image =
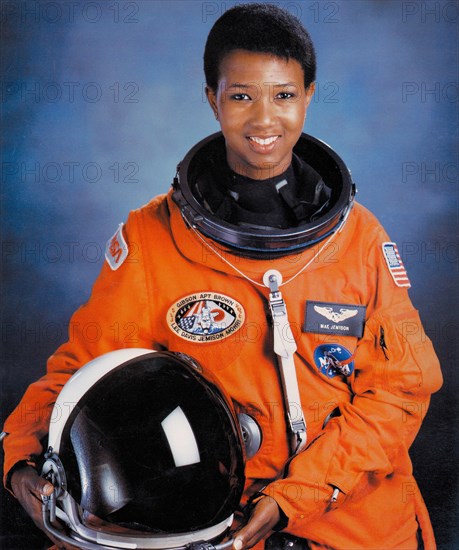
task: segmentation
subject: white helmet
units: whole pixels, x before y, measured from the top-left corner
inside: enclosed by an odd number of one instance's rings
[[[191,358],[183,354],[142,349],[125,349],[108,353],[83,366],[67,383],[57,398],[50,425],[48,448],[42,474],[55,485],[55,493],[44,500],[44,518],[47,529],[56,537],[85,549],[115,548],[172,549],[183,548],[198,541],[218,543],[230,526],[244,487],[244,451],[241,431],[231,403],[215,379],[209,375],[203,376],[201,367]],[[56,517],[67,526],[67,535],[56,529],[51,524]]]

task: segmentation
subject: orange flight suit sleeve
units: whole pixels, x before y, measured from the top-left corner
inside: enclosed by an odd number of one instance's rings
[[[428,408],[430,395],[441,387],[442,379],[439,364],[431,343],[423,331],[419,316],[409,300],[407,290],[396,285],[387,267],[382,251],[382,243],[389,240],[380,227],[369,245],[367,258],[360,260],[367,263],[368,287],[375,290],[369,297],[367,309],[370,314],[354,355],[355,370],[349,380],[352,396],[350,402],[338,403],[340,416],[332,418],[305,450],[291,460],[285,477],[270,484],[263,492],[273,497],[289,519],[286,531],[303,537],[308,525],[320,516],[351,499],[357,499],[376,489],[381,479],[397,474],[413,480],[408,450],[416,435]],[[334,488],[340,489],[337,502],[330,502]]]
[[[43,450],[55,401],[61,389],[71,376],[82,366],[95,357],[112,350],[130,347],[141,347],[150,348],[153,344],[149,335],[145,333],[145,328],[150,326],[150,308],[147,302],[146,284],[143,264],[139,260],[140,249],[136,223],[132,215],[122,230],[129,250],[122,269],[112,270],[106,260],[92,291],[89,301],[74,313],[69,324],[69,338],[48,360],[46,375],[29,386],[20,403],[8,418],[4,426],[4,431],[8,434],[3,441],[5,455],[4,466],[4,481],[6,485],[8,473],[17,462],[24,460],[34,463]]]

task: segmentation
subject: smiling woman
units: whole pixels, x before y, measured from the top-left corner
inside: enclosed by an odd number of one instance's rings
[[[304,125],[307,110],[314,92],[314,82],[304,89],[304,74],[300,63],[294,59],[287,60],[264,53],[237,50],[226,55],[220,66],[220,77],[217,89],[206,88],[207,97],[217,119],[220,123],[226,144],[227,160],[230,167],[236,173],[258,180],[268,179],[280,174],[288,168],[292,160],[292,151],[300,136]]]
[[[345,163],[328,145],[301,132],[316,89],[324,91],[315,80],[315,54],[309,34],[297,18],[272,4],[241,4],[225,12],[210,29],[204,55],[207,97],[222,131],[202,139],[209,132],[194,128],[193,145],[175,171],[176,162],[188,148],[174,137],[187,135],[189,89],[183,87],[190,47],[189,3],[143,2],[148,9],[170,15],[167,29],[180,28],[188,48],[174,50],[177,39],[160,33],[164,18],[148,18],[130,53],[126,66],[139,58],[142,74],[148,74],[151,95],[136,113],[132,139],[125,139],[121,125],[134,115],[109,109],[98,118],[92,102],[84,122],[105,119],[108,130],[103,139],[90,123],[76,139],[107,151],[115,143],[135,149],[141,141],[148,157],[156,155],[151,172],[159,180],[170,171],[172,187],[129,214],[106,245],[104,265],[85,306],[77,309],[69,323],[69,338],[48,358],[47,373],[31,386],[4,424],[5,483],[38,526],[46,531],[59,547],[119,549],[119,542],[109,536],[110,520],[91,497],[74,507],[78,493],[62,474],[72,465],[84,470],[84,491],[98,496],[97,480],[115,480],[120,462],[133,482],[133,491],[117,502],[119,518],[128,518],[136,539],[150,550],[149,538],[165,541],[152,547],[178,550],[195,540],[182,519],[199,515],[203,500],[217,510],[216,487],[234,495],[234,506],[199,544],[206,548],[219,547],[315,550],[380,548],[398,550],[434,549],[435,541],[426,506],[415,480],[409,452],[434,394],[443,383],[438,360],[409,296],[410,281],[400,251],[374,216],[355,200],[355,186]],[[45,435],[56,427],[52,403],[74,401],[72,382],[86,372],[92,377],[101,357],[110,372],[118,372],[112,353],[132,353],[134,348],[174,354],[208,380],[215,377],[242,422],[234,437],[248,446],[235,478],[225,457],[214,461],[217,483],[195,473],[218,446],[218,441],[209,445],[186,416],[188,402],[206,427],[203,435],[217,437],[216,418],[197,403],[197,392],[168,381],[169,367],[143,384],[121,377],[112,401],[116,415],[110,406],[100,430],[85,430],[84,417],[66,433],[73,442],[83,441],[79,463],[72,454],[72,443],[57,470],[40,467],[53,459],[57,444]],[[158,528],[149,507],[134,507],[138,495],[166,517],[165,497],[177,520],[172,533],[166,521],[153,538],[147,530]],[[368,148],[366,162],[375,182],[370,191],[390,197],[390,185],[374,167],[378,151]],[[369,90],[354,77],[349,101],[361,108],[361,96],[377,92],[373,57]],[[173,471],[190,481],[191,494],[182,498],[169,486]],[[72,44],[83,60],[99,52],[76,31]],[[164,403],[155,437],[145,437],[143,428],[154,420],[154,405]],[[173,50],[177,56],[170,87],[157,68],[168,65]],[[28,215],[34,200],[19,202],[25,187],[17,185],[9,192]],[[103,409],[104,400],[84,389],[78,400]],[[65,226],[69,217],[59,210],[68,196],[60,190],[51,197]],[[56,499],[66,500],[73,522],[54,512]],[[76,519],[88,517],[99,527],[90,535]],[[391,10],[394,3],[369,3],[366,10]],[[327,54],[338,71],[341,58],[336,46]],[[57,279],[53,269],[46,297],[53,300]],[[113,30],[101,42],[118,52]],[[169,171],[160,148],[174,149]],[[36,354],[36,341],[23,353],[27,364]],[[71,204],[76,216],[88,215],[83,203]],[[66,143],[75,135],[64,126],[60,139]],[[131,187],[124,191],[122,209],[135,193]],[[392,87],[383,86],[382,104],[386,106]],[[53,132],[37,132],[41,139],[48,146]],[[104,214],[114,206],[102,192]],[[379,132],[394,120],[377,118]],[[332,110],[333,131],[343,120]],[[119,179],[121,164],[107,163]],[[357,19],[356,3],[343,2]],[[329,28],[323,36],[324,49],[331,40]],[[28,318],[30,304],[16,316]],[[347,46],[350,32],[346,27],[342,41]],[[224,447],[234,459],[235,445]],[[163,110],[162,97],[173,98]],[[9,165],[6,173],[11,179],[15,165]],[[331,105],[321,105],[321,119]],[[127,383],[133,390],[125,402]],[[145,457],[139,474],[139,454]],[[381,166],[393,163],[391,154]],[[385,28],[396,28],[392,18]],[[160,440],[167,452],[159,454]],[[151,198],[150,182],[144,189]]]

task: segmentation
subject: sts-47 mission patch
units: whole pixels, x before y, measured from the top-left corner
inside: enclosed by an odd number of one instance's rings
[[[405,268],[395,242],[384,242],[382,245],[383,254],[390,273],[396,285],[400,287],[411,287],[411,285]]]
[[[214,342],[228,337],[240,329],[245,319],[245,312],[241,304],[232,298],[223,294],[209,291],[210,292],[199,292],[183,297],[171,306],[167,314],[167,322],[170,329],[183,339],[194,342],[201,343]]]

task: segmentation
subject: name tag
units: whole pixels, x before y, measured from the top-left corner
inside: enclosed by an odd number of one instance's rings
[[[359,305],[345,304],[314,301],[306,301],[305,319],[304,321],[303,332],[310,332],[322,334],[328,334],[350,336],[360,338],[363,334],[365,321],[366,307]]]

